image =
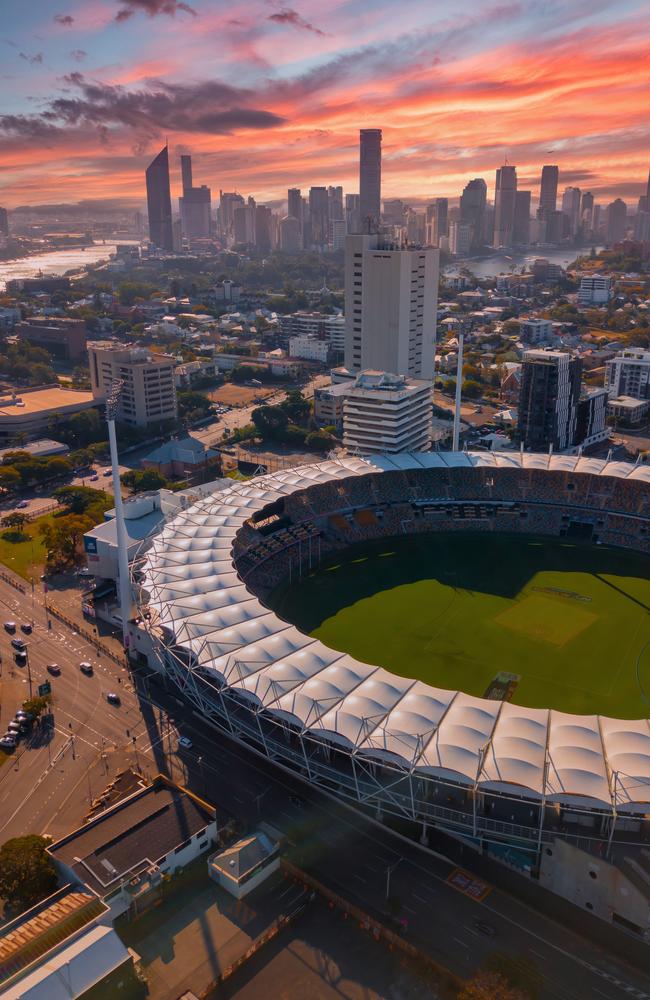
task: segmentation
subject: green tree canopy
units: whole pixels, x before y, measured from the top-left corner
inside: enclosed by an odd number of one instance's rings
[[[53,862],[46,852],[49,840],[40,836],[28,835],[7,840],[0,848],[0,895],[11,904],[26,908],[45,898],[55,890],[57,885],[57,875]]]

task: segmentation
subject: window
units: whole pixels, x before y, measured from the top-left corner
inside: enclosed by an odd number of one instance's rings
[[[188,846],[191,844],[191,837],[177,846],[174,850],[174,854],[178,854]]]

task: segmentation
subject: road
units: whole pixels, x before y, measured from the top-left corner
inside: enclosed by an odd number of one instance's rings
[[[28,640],[33,684],[45,679],[48,662],[61,664],[61,677],[52,678],[54,726],[51,738],[22,749],[0,768],[0,841],[29,831],[59,836],[80,824],[88,806],[130,753],[148,775],[163,771],[247,822],[251,828],[263,819],[286,838],[288,856],[319,880],[371,913],[385,916],[387,881],[390,877],[390,898],[399,900],[399,915],[407,921],[406,934],[456,973],[467,977],[491,952],[502,951],[532,959],[544,975],[543,1000],[582,1000],[587,997],[615,1000],[625,996],[648,1000],[650,993],[643,975],[578,935],[492,886],[480,903],[452,887],[447,880],[455,863],[422,848],[321,793],[218,732],[155,679],[138,679],[139,693],[124,668],[97,655],[94,647],[55,622],[49,630],[44,609],[36,601],[34,633]],[[11,667],[10,637],[2,631],[0,643],[3,665],[1,714],[5,725],[29,689],[25,668]],[[0,580],[0,620],[31,621],[31,594],[22,595]],[[78,663],[84,658],[94,663],[95,675],[89,679],[79,672]],[[190,751],[177,751],[177,733],[190,736],[194,744]],[[105,694],[117,690],[123,702],[118,709],[107,704]],[[473,852],[467,848],[464,864],[471,870]],[[487,925],[495,933],[486,935],[478,924]]]

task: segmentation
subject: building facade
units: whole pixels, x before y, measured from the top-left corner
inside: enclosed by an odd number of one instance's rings
[[[88,343],[89,367],[93,397],[98,402],[105,401],[112,385],[117,382],[123,383],[116,419],[133,426],[144,426],[153,425],[178,418],[174,369],[176,365],[175,358],[168,355],[153,354],[145,348],[108,341]]]
[[[520,441],[526,449],[536,451],[557,450],[562,451],[572,447],[576,439],[577,412],[580,395],[581,373],[581,361],[567,353],[555,351],[532,350],[524,352],[518,411],[518,428]]]
[[[73,361],[84,357],[86,352],[86,325],[84,320],[61,317],[40,317],[36,316],[17,324],[14,331],[20,339],[28,341],[32,345],[44,348],[57,358]]]
[[[389,454],[412,451],[427,451],[431,444],[432,398],[432,386],[428,380],[419,380],[372,370],[362,372],[352,385],[348,386],[343,403],[343,443],[349,454],[366,455],[382,452]]]
[[[581,277],[580,288],[578,292],[578,305],[602,305],[608,303],[612,295],[611,278],[601,275],[590,275]]]
[[[359,206],[361,233],[372,233],[377,232],[381,215],[381,153],[382,133],[381,129],[360,129],[360,169]]]
[[[514,237],[515,209],[516,205],[517,183],[516,167],[507,164],[497,169],[496,178],[494,228],[493,244],[495,248],[512,246]]]
[[[606,363],[605,383],[609,396],[614,398],[625,396],[639,400],[650,400],[650,351],[639,348],[631,348],[625,350]]]
[[[345,366],[354,372],[371,369],[417,378],[432,379],[434,371],[439,252],[432,248],[404,249],[385,243],[378,234],[348,235],[346,242],[345,265],[345,305],[346,333]]]
[[[168,150],[166,145],[148,166],[146,172],[146,186],[150,241],[156,248],[167,251],[173,251],[173,235],[169,167]]]

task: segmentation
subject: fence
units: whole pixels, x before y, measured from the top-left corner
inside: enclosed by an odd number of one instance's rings
[[[439,986],[445,989],[450,997],[456,997],[464,982],[461,978],[404,938],[358,907],[349,902],[286,859],[281,858],[281,869],[286,876],[300,882],[328,900],[330,907],[336,907],[346,915],[356,920],[360,927],[371,933],[375,940],[379,942],[384,941],[389,947],[398,949],[415,961],[426,966],[436,979]]]
[[[101,642],[96,635],[92,633],[77,622],[69,618],[58,609],[52,605],[48,605],[47,610],[50,615],[91,643],[100,651],[120,666],[128,666],[127,660],[124,654],[120,655]]]
[[[12,586],[16,590],[25,595],[27,589],[25,585],[17,581],[10,575],[3,571],[0,571],[0,579]]]

